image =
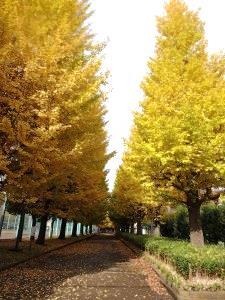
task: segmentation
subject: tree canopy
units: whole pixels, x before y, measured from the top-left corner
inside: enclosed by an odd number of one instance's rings
[[[107,154],[107,137],[104,118],[106,111],[104,102],[107,97],[102,88],[106,83],[106,74],[101,71],[101,52],[103,45],[96,43],[88,25],[88,19],[91,13],[88,1],[84,0],[58,0],[54,1],[46,0],[33,1],[3,0],[0,4],[0,105],[1,109],[0,118],[0,172],[7,175],[7,179],[4,189],[8,194],[9,202],[18,203],[28,211],[36,215],[52,215],[68,219],[85,219],[88,224],[93,218],[97,222],[104,218],[105,210],[95,213],[108,196],[105,165],[112,154]]]
[[[215,55],[209,56],[207,52],[207,44],[204,34],[204,24],[199,18],[198,13],[191,11],[183,1],[177,0],[171,0],[165,7],[165,15],[157,19],[158,34],[154,58],[150,59],[148,65],[149,71],[141,86],[145,96],[141,104],[141,110],[135,114],[133,130],[128,143],[129,171],[140,183],[137,189],[147,190],[153,203],[161,203],[165,206],[180,202],[188,206],[189,214],[189,223],[192,243],[200,245],[204,242],[200,222],[200,207],[202,203],[214,198],[213,187],[224,186],[225,170],[225,128],[224,124],[225,109],[224,102],[225,98],[224,63],[224,55]],[[120,170],[117,179],[121,188],[129,180],[127,175],[120,181]],[[128,168],[124,162],[123,167]]]

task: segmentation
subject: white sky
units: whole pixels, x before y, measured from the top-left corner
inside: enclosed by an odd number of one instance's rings
[[[116,156],[109,162],[107,167],[110,171],[108,178],[110,190],[112,189],[117,169],[121,162],[121,158],[124,147],[124,138],[128,138],[133,119],[132,112],[138,108],[138,104],[143,96],[140,88],[140,84],[147,71],[147,61],[154,53],[156,30],[156,16],[163,14],[163,7],[167,0],[91,0],[92,8],[95,12],[92,18],[92,26],[93,30],[97,35],[97,39],[101,41],[108,41],[105,51],[105,58],[104,65],[110,71],[111,75],[109,82],[109,98],[107,102],[108,114],[107,118],[109,122],[107,128],[109,133],[110,143],[110,151],[117,151]],[[225,19],[224,15],[225,9],[225,0],[186,0],[185,2],[193,9],[201,8],[200,15],[201,19],[206,23],[205,28],[210,52],[217,52],[221,50],[225,52]]]

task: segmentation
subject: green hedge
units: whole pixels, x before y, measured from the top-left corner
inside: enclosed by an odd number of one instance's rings
[[[217,206],[213,204],[203,205],[201,211],[201,218],[203,230],[204,235],[206,242],[211,243],[225,242],[225,204]],[[188,214],[186,207],[178,207],[174,213],[169,215],[165,218],[160,226],[162,236],[187,240],[189,239],[189,235]]]
[[[122,237],[126,239],[131,241],[137,245],[145,249],[151,254],[158,257],[164,261],[172,265],[180,275],[187,279],[190,275],[194,275],[198,274],[205,275],[211,277],[218,277],[225,280],[225,248],[220,246],[208,245],[201,248],[197,248],[193,246],[189,243],[185,241],[168,239],[163,237],[159,238],[151,237],[145,235],[141,236],[133,235],[125,233],[121,233]]]
[[[212,204],[205,206],[202,207],[201,216],[202,223],[205,240],[209,242],[210,243],[217,243],[221,241],[225,243],[225,203],[222,205],[217,206]]]

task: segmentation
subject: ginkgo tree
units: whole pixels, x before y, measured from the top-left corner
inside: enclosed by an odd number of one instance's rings
[[[118,230],[125,231],[129,231],[129,227],[132,234],[134,231],[134,223],[138,224],[137,225],[137,234],[142,234],[142,224],[144,219],[148,216],[150,211],[160,205],[155,201],[151,191],[144,183],[137,170],[133,166],[133,161],[135,153],[132,154],[132,150],[130,146],[131,143],[135,143],[136,135],[133,129],[127,148],[123,157],[122,164],[119,169],[117,173],[115,184],[110,203],[110,214],[111,218],[117,225]]]
[[[54,215],[64,219],[77,219],[71,212],[79,213],[76,208],[83,199],[83,210],[90,205],[89,213],[94,212],[94,202],[98,206],[107,197],[106,176],[105,165],[110,156],[106,154],[107,140],[104,121],[105,110],[104,106],[105,96],[101,88],[106,82],[106,76],[101,71],[101,59],[100,54],[103,46],[95,43],[87,23],[90,13],[88,1],[60,0],[53,1],[47,0],[33,1],[3,0],[0,4],[1,53],[0,64],[1,80],[0,85],[2,96],[0,100],[1,109],[0,118],[1,147],[0,151],[1,161],[0,170],[2,174],[7,174],[7,183],[6,188],[10,202],[19,204],[34,215],[41,217],[41,226],[38,239],[39,244],[44,244],[46,224],[49,217]]]
[[[15,12],[16,8],[16,1],[1,1],[1,25],[2,33],[0,70],[1,68],[1,91],[2,95],[0,99],[1,105],[0,121],[1,141],[1,152],[5,158],[0,161],[4,162],[6,167],[5,172],[7,176],[7,186],[6,190],[10,193],[12,201],[26,202],[30,200],[33,201],[35,196],[33,192],[38,186],[36,178],[41,176],[45,173],[44,166],[44,157],[40,147],[42,137],[39,131],[40,120],[38,116],[37,108],[39,107],[38,99],[34,96],[40,86],[40,82],[27,74],[27,67],[30,62],[29,57],[25,49],[25,45],[21,40],[21,36],[18,32],[17,23],[16,24],[17,17]]]
[[[223,55],[217,55],[209,56],[207,52],[207,43],[204,36],[204,24],[199,18],[198,13],[191,11],[182,0],[171,0],[165,7],[165,15],[157,19],[158,34],[155,55],[148,63],[149,72],[142,84],[145,97],[141,105],[141,111],[135,114],[134,127],[136,137],[130,144],[132,166],[140,176],[142,184],[149,187],[155,195],[155,200],[164,201],[166,206],[173,202],[182,203],[187,206],[189,214],[190,240],[195,245],[203,245],[204,241],[200,218],[200,210],[202,203],[214,198],[214,188],[225,185],[225,83],[224,79],[225,69],[225,60]]]
[[[94,44],[88,29],[85,23],[86,19],[89,15],[87,1],[79,2],[75,3],[71,2],[71,11],[80,17],[73,19],[70,15],[66,15],[69,24],[74,20],[73,27],[69,27],[69,31],[65,35],[67,44],[73,46],[65,56],[63,51],[63,72],[59,82],[57,80],[57,94],[56,96],[59,100],[56,106],[58,127],[55,137],[55,146],[59,154],[57,166],[53,160],[52,176],[49,179],[50,186],[46,189],[47,193],[48,213],[52,212],[63,219],[62,225],[65,229],[65,223],[67,218],[78,219],[78,215],[71,215],[71,208],[79,206],[78,200],[82,199],[84,204],[88,207],[96,199],[90,199],[90,204],[86,201],[84,190],[92,190],[91,182],[98,180],[105,182],[106,175],[104,171],[105,165],[109,157],[106,154],[106,150],[107,142],[103,119],[105,112],[103,104],[105,97],[100,87],[105,83],[105,75],[100,73],[101,62],[99,56],[102,47]],[[47,213],[45,213],[43,222],[43,232],[45,232]],[[96,165],[97,160],[101,162],[101,165]],[[100,189],[96,183],[95,190]],[[106,189],[102,184],[101,189]],[[61,237],[65,236],[62,232]]]

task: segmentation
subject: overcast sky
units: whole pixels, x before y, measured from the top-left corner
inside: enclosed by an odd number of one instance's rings
[[[105,55],[104,66],[110,71],[111,75],[109,82],[109,97],[107,102],[108,114],[108,124],[107,128],[110,140],[110,150],[117,152],[116,156],[109,162],[108,167],[110,171],[108,178],[110,190],[112,189],[117,169],[121,162],[121,158],[124,147],[124,138],[128,138],[130,129],[132,125],[132,112],[138,108],[138,104],[143,96],[140,88],[140,84],[147,71],[146,65],[148,60],[154,53],[156,30],[156,16],[163,14],[163,7],[167,0],[91,0],[92,8],[95,12],[91,21],[93,30],[96,34],[99,41],[108,41],[105,51]],[[210,52],[217,52],[221,50],[225,52],[225,19],[224,15],[225,9],[225,0],[186,0],[185,2],[193,9],[201,8],[200,16],[205,23],[205,28],[209,46],[208,47]]]

